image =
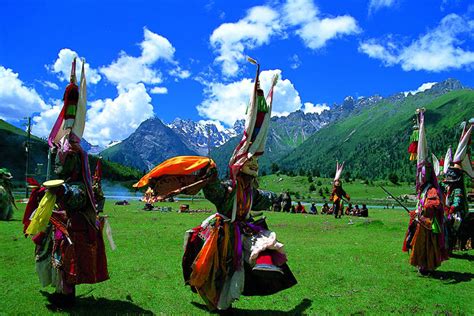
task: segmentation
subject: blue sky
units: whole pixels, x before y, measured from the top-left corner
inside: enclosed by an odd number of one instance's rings
[[[85,136],[90,142],[103,145],[126,137],[144,120],[155,115],[168,123],[177,117],[196,120],[212,120],[226,126],[243,117],[255,68],[244,60],[248,54],[262,63],[262,85],[267,87],[273,73],[280,73],[281,79],[275,90],[274,113],[280,116],[301,108],[307,112],[320,111],[350,95],[354,96],[387,95],[403,91],[414,91],[424,83],[437,82],[453,77],[474,88],[473,68],[474,64],[474,6],[467,1],[456,0],[422,1],[394,0],[315,1],[309,0],[251,1],[188,0],[184,1],[36,1],[2,0],[0,4],[0,117],[18,125],[24,116],[34,115],[34,133],[46,137],[59,111],[72,57],[77,56],[86,58],[89,108]]]

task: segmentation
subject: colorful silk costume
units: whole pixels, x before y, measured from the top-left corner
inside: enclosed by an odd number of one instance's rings
[[[51,148],[56,151],[54,172],[59,179],[63,179],[65,183],[52,187],[44,187],[34,190],[28,202],[23,219],[24,227],[24,234],[31,235],[36,247],[36,268],[40,281],[43,286],[51,285],[56,288],[56,293],[50,296],[52,303],[61,306],[69,306],[73,303],[75,294],[75,285],[86,283],[95,283],[104,281],[108,279],[107,263],[102,232],[104,219],[98,217],[92,192],[91,177],[86,153],[82,149],[80,145],[85,117],[85,111],[80,110],[78,104],[82,103],[85,108],[85,90],[86,86],[84,68],[84,61],[82,62],[81,89],[79,96],[76,95],[77,86],[75,82],[75,62],[74,60],[71,75],[71,81],[66,89],[64,106],[48,140]],[[68,109],[74,104],[75,112]],[[75,99],[83,100],[76,104]]]
[[[209,157],[174,157],[158,166],[136,184],[137,187],[151,185],[157,195],[165,196],[182,192],[194,194],[202,188],[206,198],[216,206],[217,213],[204,220],[201,225],[186,232],[182,265],[185,284],[190,285],[192,290],[200,295],[210,310],[225,310],[242,295],[269,295],[290,287],[297,283],[286,263],[287,259],[281,243],[277,239],[275,233],[269,230],[264,219],[254,220],[249,211],[268,210],[278,197],[274,193],[258,190],[256,178],[258,171],[257,156],[263,154],[271,111],[274,80],[266,101],[259,86],[259,70],[258,68],[250,106],[247,111],[246,129],[242,138],[229,162],[231,180],[223,182],[218,180],[215,164]]]
[[[471,135],[473,126],[468,127],[465,123],[460,142],[455,153],[454,158],[451,156],[449,150],[446,158],[448,167],[445,171],[445,178],[442,184],[445,195],[445,211],[447,226],[448,238],[448,244],[449,252],[458,249],[465,250],[469,239],[471,239],[471,246],[474,239],[474,211],[469,211],[469,206],[467,201],[466,190],[464,182],[464,173],[472,177],[474,174],[470,165],[469,150]]]
[[[403,251],[407,251],[411,250],[410,259],[410,264],[417,267],[422,274],[430,273],[440,266],[442,261],[447,260],[447,252],[445,247],[444,224],[443,197],[432,164],[428,162],[428,150],[425,133],[423,110],[419,110],[419,137],[417,151],[417,173],[416,186],[418,197],[417,207],[415,211],[410,212],[410,217],[409,228],[404,241]]]

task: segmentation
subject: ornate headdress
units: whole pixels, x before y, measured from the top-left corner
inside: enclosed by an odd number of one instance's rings
[[[54,125],[48,138],[48,143],[51,148],[55,147],[64,153],[70,149],[70,143],[75,143],[79,144],[83,134],[85,125],[87,96],[86,91],[85,64],[84,58],[82,61],[82,68],[80,84],[80,89],[77,85],[76,81],[76,58],[74,58],[72,64],[70,82],[66,88],[63,99],[64,99],[63,107]]]
[[[453,158],[452,162],[456,167],[456,165],[463,169],[471,178],[474,178],[474,171],[472,168],[470,157],[470,151],[471,137],[474,121],[472,118],[467,125],[464,121],[463,130],[461,135],[461,139],[459,143]]]
[[[334,179],[334,182],[341,179],[339,178],[341,177],[344,166],[344,161],[340,166],[337,160],[336,165],[336,171]]]
[[[271,115],[274,88],[278,79],[278,75],[274,75],[269,93],[265,99],[263,90],[261,89],[259,80],[260,66],[253,58],[247,58],[251,63],[257,65],[256,75],[252,95],[249,106],[247,109],[247,115],[244,133],[242,139],[234,151],[229,161],[230,175],[234,185],[239,172],[244,172],[253,176],[257,176],[258,170],[257,157],[264,153]]]
[[[444,160],[443,173],[446,173],[451,164],[452,160],[452,150],[451,146],[450,146],[447,151]]]

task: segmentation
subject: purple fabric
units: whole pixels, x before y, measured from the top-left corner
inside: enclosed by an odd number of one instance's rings
[[[240,229],[238,224],[235,224],[234,227],[235,240],[234,244],[236,249],[234,249],[234,253],[237,255],[234,258],[234,270],[238,271],[241,269],[242,251],[242,245],[241,234]]]
[[[246,223],[246,225],[252,229],[254,231],[258,233],[264,230],[264,228],[258,225],[250,223]]]
[[[270,253],[271,255],[273,264],[277,266],[281,266],[287,262],[287,258],[285,254],[277,251],[271,251]]]

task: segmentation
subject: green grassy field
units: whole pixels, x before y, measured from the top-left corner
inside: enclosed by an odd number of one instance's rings
[[[243,297],[233,305],[236,315],[358,314],[385,314],[390,313],[415,314],[472,314],[474,310],[472,295],[474,288],[474,251],[460,253],[443,264],[433,277],[421,277],[408,262],[408,255],[400,250],[407,223],[407,216],[404,211],[371,209],[369,219],[353,218],[354,225],[348,225],[349,217],[337,220],[330,216],[277,213],[266,212],[269,226],[285,245],[289,260],[289,265],[299,283],[292,288],[269,297]],[[141,210],[142,204],[134,202],[129,206],[115,206],[108,202],[105,207],[110,219],[117,250],[111,252],[107,244],[110,280],[96,285],[81,285],[77,287],[78,302],[71,312],[75,314],[131,314],[142,313],[199,315],[207,312],[200,298],[183,285],[181,270],[181,261],[184,231],[199,224],[209,213],[176,213],[178,203],[166,203],[161,205],[171,205],[176,212],[146,212]],[[0,314],[51,314],[44,292],[52,292],[53,288],[41,288],[36,275],[32,240],[23,238],[21,220],[24,203],[16,213],[14,221],[0,223]],[[192,208],[211,208],[204,200],[190,203]]]
[[[289,191],[292,193],[292,200],[296,202],[299,200],[307,202],[316,202],[320,203],[329,200],[333,179],[313,177],[313,182],[309,182],[307,176],[290,176],[282,174],[271,174],[259,177],[259,185],[261,189],[269,190],[278,193]],[[388,181],[372,181],[370,184],[364,183],[360,180],[355,180],[348,183],[344,182],[343,187],[351,197],[352,203],[365,203],[379,205],[391,204],[395,202],[391,198],[387,199],[388,195],[380,188],[380,185],[384,186],[391,193],[396,197],[407,195],[413,195],[415,190],[414,185],[406,183],[393,184]],[[314,191],[308,190],[312,183],[315,187]],[[321,188],[325,199],[318,193]],[[202,191],[198,193],[198,197],[203,197]],[[408,205],[413,203],[409,201],[405,201]],[[296,194],[301,197],[296,199]],[[326,188],[330,192],[326,194]]]

